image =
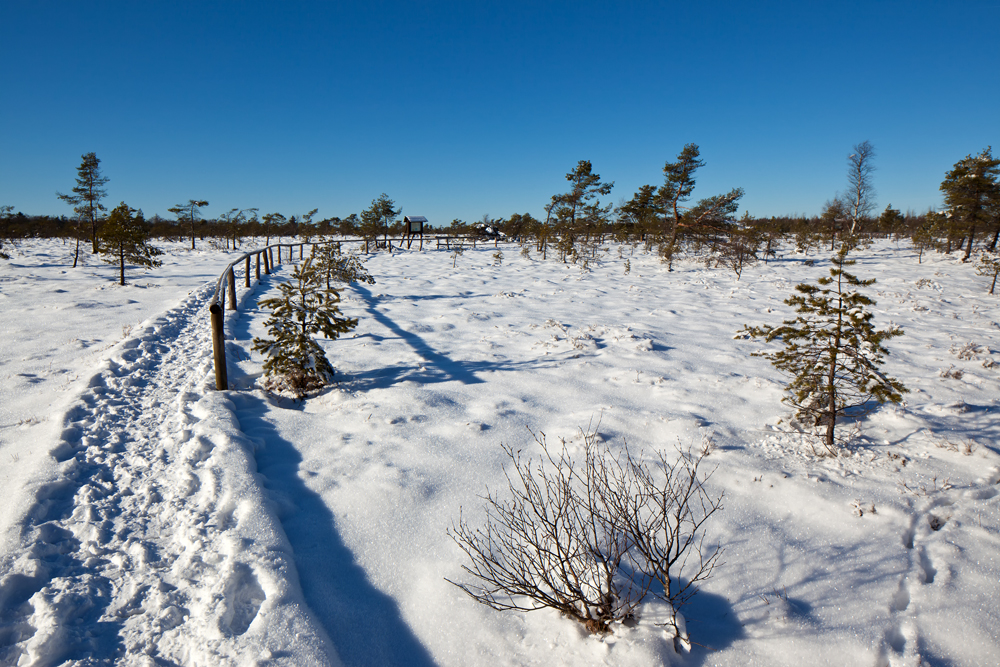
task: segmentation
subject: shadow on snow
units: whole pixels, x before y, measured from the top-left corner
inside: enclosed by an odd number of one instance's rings
[[[302,456],[292,443],[282,438],[275,427],[265,417],[270,406],[259,395],[231,392],[228,396],[236,406],[236,413],[243,432],[265,445],[256,453],[258,471],[266,477],[265,486],[291,499],[296,508],[280,519],[292,547],[305,599],[330,636],[341,659],[347,665],[409,665],[430,667],[435,664],[428,652],[405,623],[394,600],[373,586],[337,532],[334,515],[318,494],[307,488],[299,474]]]

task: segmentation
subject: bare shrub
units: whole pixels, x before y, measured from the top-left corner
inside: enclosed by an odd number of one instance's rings
[[[980,354],[989,354],[988,348],[980,345],[973,341],[970,341],[964,344],[955,344],[950,347],[949,352],[957,356],[959,360],[969,361],[978,360]]]
[[[488,490],[485,497],[485,525],[473,528],[462,516],[448,534],[472,561],[462,568],[476,580],[472,583],[452,582],[477,601],[497,610],[529,611],[552,608],[583,624],[592,633],[606,633],[612,623],[629,620],[649,593],[668,603],[673,611],[666,625],[674,630],[676,640],[686,641],[679,611],[719,563],[721,548],[705,548],[702,527],[721,506],[722,495],[712,498],[703,486],[707,476],[697,473],[704,454],[683,454],[672,464],[661,451],[651,466],[629,452],[627,444],[615,455],[595,432],[583,432],[584,457],[581,463],[573,459],[564,440],[558,448],[547,445],[544,434],[532,434],[543,452],[537,461],[525,459],[509,445],[502,445],[512,465],[505,469],[508,489],[503,495]]]
[[[509,493],[509,500],[487,491],[485,527],[473,528],[461,517],[448,533],[473,562],[462,568],[478,580],[476,584],[455,583],[474,599],[497,610],[530,611],[545,608],[552,608],[583,624],[591,633],[607,633],[610,623],[627,619],[645,595],[645,587],[621,575],[620,569],[630,545],[626,535],[615,525],[598,469],[607,466],[602,449],[594,446],[594,438],[587,438],[583,465],[576,464],[569,454],[565,442],[557,449],[549,447],[543,433],[534,437],[544,453],[539,460],[522,459],[520,452],[502,444],[513,465],[505,471]]]
[[[946,379],[953,379],[960,380],[963,376],[963,371],[954,367],[954,365],[950,365],[948,369],[944,369],[939,372],[939,376]]]
[[[678,451],[679,457],[671,463],[663,451],[657,452],[657,460],[651,466],[626,451],[622,477],[608,484],[616,522],[631,541],[630,558],[635,567],[656,582],[660,587],[650,589],[653,594],[670,605],[672,613],[667,625],[674,630],[675,637],[682,638],[683,624],[679,620],[680,609],[697,593],[699,583],[710,578],[720,561],[723,550],[720,546],[705,546],[703,526],[722,506],[723,493],[715,497],[709,494],[704,485],[711,474],[699,474],[699,467],[707,453],[704,449],[696,453]]]

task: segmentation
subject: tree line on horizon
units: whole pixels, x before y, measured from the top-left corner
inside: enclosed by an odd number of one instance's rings
[[[546,260],[551,252],[563,262],[587,262],[608,238],[656,252],[671,269],[678,253],[704,255],[739,272],[744,264],[772,256],[779,245],[793,244],[801,252],[833,246],[838,238],[872,239],[878,237],[910,238],[921,259],[926,250],[963,253],[963,261],[969,261],[976,246],[995,254],[1000,236],[1000,159],[992,157],[991,147],[957,161],[940,185],[945,207],[920,214],[891,207],[877,212],[874,183],[875,150],[868,140],[855,145],[847,160],[847,187],[825,203],[819,216],[752,216],[748,211],[736,218],[743,188],[692,200],[698,170],[706,165],[696,144],[689,143],[663,169],[662,185],[642,185],[629,199],[622,197],[616,205],[605,199],[615,186],[594,172],[591,161],[582,160],[566,175],[569,191],[553,195],[544,207],[544,221],[526,213],[469,222],[454,218],[447,226],[427,226],[428,231],[452,235],[481,234],[486,230],[532,248]],[[194,198],[170,208],[175,218],[143,217],[140,209],[132,209],[147,237],[171,240],[189,239],[194,250],[197,240],[209,240],[217,247],[236,250],[248,239],[269,241],[273,237],[313,238],[334,235],[362,237],[377,249],[390,237],[402,234],[401,208],[383,192],[361,213],[317,219],[317,208],[303,214],[260,213],[258,208],[234,208],[213,218],[199,214],[208,201]],[[93,153],[84,153],[71,194],[56,193],[57,198],[73,207],[73,215],[24,215],[9,205],[0,206],[0,257],[22,237],[58,237],[75,241],[74,267],[79,257],[80,242],[89,242],[91,254],[100,252],[100,230],[108,219],[103,201],[107,195],[99,158]]]

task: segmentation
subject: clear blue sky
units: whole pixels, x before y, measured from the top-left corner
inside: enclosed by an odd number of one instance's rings
[[[825,2],[390,2],[192,2],[2,0],[0,6],[0,201],[28,214],[69,214],[54,192],[69,192],[82,154],[93,151],[101,159],[111,205],[123,200],[151,215],[192,198],[209,199],[208,217],[236,207],[295,214],[318,208],[320,218],[359,212],[384,190],[408,214],[426,215],[433,225],[529,211],[537,216],[552,195],[566,190],[565,174],[585,158],[604,179],[616,181],[610,200],[628,199],[642,183],[661,184],[663,166],[689,142],[699,143],[706,166],[699,172],[695,199],[743,186],[743,207],[755,215],[813,213],[845,186],[846,159],[853,145],[867,139],[876,147],[878,204],[921,212],[940,203],[939,183],[954,162],[991,144],[1000,149],[1000,0]]]

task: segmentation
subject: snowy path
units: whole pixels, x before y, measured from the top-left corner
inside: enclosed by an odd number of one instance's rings
[[[294,656],[315,665],[339,663],[324,631],[316,624],[303,601],[289,545],[257,478],[252,443],[242,432],[224,395],[209,391],[212,351],[203,310],[211,288],[206,286],[123,342],[90,383],[79,402],[69,409],[57,454],[59,472],[40,486],[22,535],[20,552],[3,563],[0,585],[0,665],[106,664],[111,656],[126,664],[173,665],[290,664],[290,643],[295,642]]]

